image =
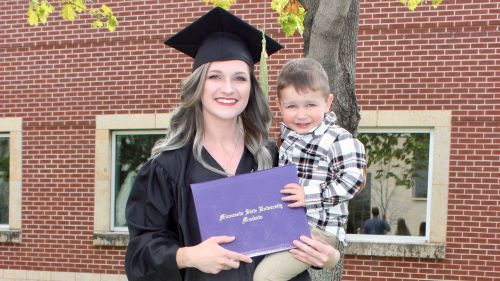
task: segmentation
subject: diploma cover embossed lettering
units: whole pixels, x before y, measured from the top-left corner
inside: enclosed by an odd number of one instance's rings
[[[221,245],[227,249],[247,255],[251,257],[289,249],[294,247],[292,241],[298,239],[302,235],[310,236],[305,210],[301,208],[288,208],[287,203],[281,200],[284,195],[279,192],[288,183],[297,182],[297,171],[295,165],[289,165],[255,172],[191,185],[202,241],[214,236],[228,235],[237,237],[234,242]]]

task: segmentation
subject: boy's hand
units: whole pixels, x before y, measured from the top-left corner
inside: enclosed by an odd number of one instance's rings
[[[287,194],[289,195],[281,198],[284,201],[295,201],[294,203],[288,204],[288,207],[296,208],[297,207],[305,207],[305,197],[304,190],[303,186],[300,185],[295,183],[291,183],[286,185],[285,186],[280,192],[283,194]]]

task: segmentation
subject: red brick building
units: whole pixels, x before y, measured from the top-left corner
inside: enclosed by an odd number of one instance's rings
[[[25,20],[28,1],[0,1],[0,159],[7,159],[8,168],[0,168],[0,252],[0,280],[124,280],[123,260],[127,236],[120,221],[119,205],[124,203],[117,185],[127,186],[127,177],[118,175],[120,147],[131,142],[127,135],[162,134],[168,123],[168,112],[179,103],[178,84],[190,71],[191,60],[162,44],[163,40],[209,9],[201,0],[173,1],[107,1],[119,19],[119,27],[115,33],[92,29],[88,17],[69,23],[52,14],[46,26],[30,27]],[[428,226],[421,237],[417,235],[416,221],[409,225],[412,236],[406,238],[395,235],[377,237],[355,234],[348,236],[349,246],[345,264],[344,280],[495,280],[500,278],[500,135],[497,131],[500,125],[500,2],[488,0],[469,1],[445,0],[436,11],[426,5],[410,13],[397,0],[363,1],[361,3],[356,74],[357,97],[362,116],[360,132],[395,132],[428,134],[428,180],[424,197],[418,197],[414,191],[409,199],[423,205],[422,221]],[[280,31],[267,1],[239,0],[230,10],[269,33],[286,47],[270,59],[271,91],[279,68],[287,61],[301,56],[301,37],[286,38]],[[394,216],[404,211],[391,209]],[[277,122],[278,111],[272,102]],[[369,205],[374,205],[372,193]]]

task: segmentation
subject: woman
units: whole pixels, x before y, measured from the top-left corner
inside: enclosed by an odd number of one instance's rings
[[[223,9],[215,8],[168,40],[167,44],[195,58],[193,66],[194,72],[182,82],[181,105],[172,115],[167,138],[154,146],[152,159],[143,166],[137,176],[126,207],[126,215],[131,239],[127,249],[125,265],[129,281],[146,280],[251,280],[256,265],[261,258],[252,259],[241,254],[224,249],[221,244],[232,242],[236,237],[218,236],[201,241],[190,184],[272,167],[278,149],[268,141],[267,131],[271,118],[270,111],[253,74],[253,64],[259,60],[261,32]],[[293,241],[298,248],[293,251],[296,258],[318,267],[326,266],[331,260],[334,250],[314,239],[302,237],[300,241]],[[270,55],[282,48],[279,44],[267,36],[267,51]],[[307,280],[307,276],[302,275],[298,280]]]
[[[397,222],[397,226],[395,235],[398,235],[411,236],[411,234],[407,226],[404,218],[398,218]]]

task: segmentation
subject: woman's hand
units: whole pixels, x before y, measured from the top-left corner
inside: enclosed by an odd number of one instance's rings
[[[203,272],[207,273],[216,274],[223,270],[227,270],[239,268],[240,262],[251,263],[252,261],[250,257],[231,251],[227,250],[220,246],[220,244],[229,243],[235,240],[235,236],[214,236],[195,246],[180,248],[177,253],[177,263],[179,268],[193,267],[198,269]]]
[[[340,254],[338,250],[334,249],[333,247],[318,240],[313,234],[311,238],[305,236],[301,236],[300,240],[294,240],[293,243],[298,248],[290,250],[290,252],[294,258],[303,262],[310,265],[321,268],[332,268],[336,265],[340,258]]]

